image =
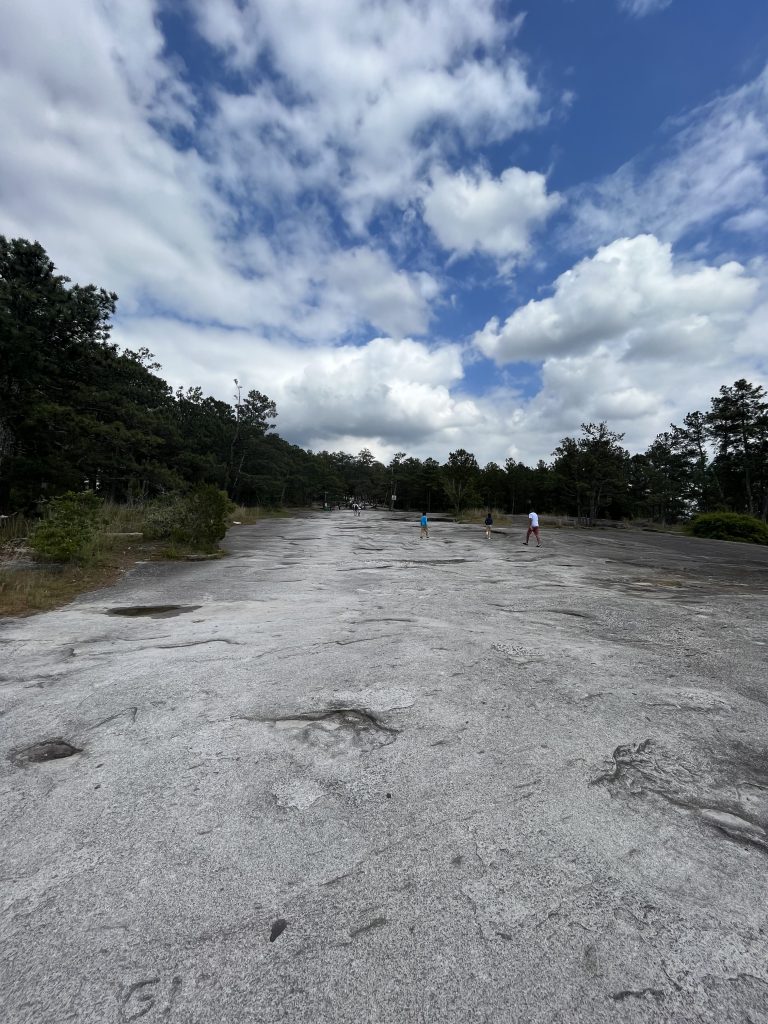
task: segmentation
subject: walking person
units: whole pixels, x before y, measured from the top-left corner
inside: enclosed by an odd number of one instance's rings
[[[424,538],[429,539],[429,535],[428,518],[426,512],[424,512],[421,517],[420,524],[420,539]]]
[[[524,545],[527,546],[532,532],[535,536],[537,541],[536,547],[541,547],[541,542],[539,524],[539,519],[537,514],[533,509],[528,514],[529,524]]]
[[[490,510],[489,510],[484,522],[485,530],[485,535],[486,539],[491,540],[491,528],[493,524],[492,516]]]

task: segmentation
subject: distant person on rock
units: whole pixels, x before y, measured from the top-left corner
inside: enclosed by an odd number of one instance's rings
[[[532,532],[535,536],[537,541],[536,547],[541,547],[540,531],[539,526],[539,519],[537,513],[533,510],[531,510],[528,516],[529,520],[529,525],[524,545],[527,546]]]
[[[491,540],[491,528],[493,524],[492,516],[490,510],[489,511],[484,521],[485,531],[485,535],[486,539]]]
[[[426,512],[424,512],[421,517],[420,524],[421,527],[420,532],[420,539],[424,538],[429,539],[429,535],[428,518]]]

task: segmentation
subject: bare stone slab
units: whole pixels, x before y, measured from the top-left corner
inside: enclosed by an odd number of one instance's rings
[[[768,913],[764,896],[768,851],[768,682],[765,668],[768,550],[636,531],[543,530],[543,548],[522,548],[523,530],[495,530],[489,544],[480,528],[437,522],[422,542],[416,518],[369,512],[309,515],[232,529],[224,561],[141,565],[117,585],[37,618],[0,622],[0,985],[3,1024],[233,1024],[263,1022],[422,1024],[768,1021]]]

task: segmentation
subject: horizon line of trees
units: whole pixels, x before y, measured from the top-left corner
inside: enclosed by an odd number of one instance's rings
[[[624,435],[611,431],[606,422],[582,424],[580,436],[563,438],[548,463],[540,459],[534,468],[511,459],[481,467],[472,453],[460,447],[443,463],[398,452],[386,466],[365,449],[356,454],[307,450],[283,440],[273,428],[278,408],[266,395],[235,382],[231,403],[208,397],[200,386],[174,390],[156,373],[161,368],[147,348],[119,350],[109,337],[118,296],[92,285],[79,286],[58,273],[40,243],[0,236],[0,514],[26,511],[63,492],[92,490],[116,502],[135,502],[202,484],[213,484],[238,503],[248,505],[309,505],[316,502],[388,504],[395,493],[397,509],[453,510],[482,505],[513,514],[536,508],[589,521],[599,518],[645,518],[672,523],[698,512],[725,510],[768,517],[768,397],[764,389],[743,379],[721,388],[706,412],[694,411],[656,437],[644,454],[631,455],[622,445]]]

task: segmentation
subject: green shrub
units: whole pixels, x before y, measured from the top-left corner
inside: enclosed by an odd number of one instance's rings
[[[173,493],[148,503],[145,507],[142,529],[143,537],[149,540],[161,540],[170,539],[178,525],[183,520],[185,513],[185,499],[181,494]]]
[[[29,538],[29,545],[37,557],[56,562],[66,562],[76,559],[85,561],[90,554],[98,527],[102,505],[101,499],[92,491],[82,493],[68,492],[49,501],[45,516],[33,529]]]
[[[202,550],[210,550],[225,536],[234,507],[226,493],[211,485],[200,485],[186,497],[183,517],[171,535],[171,539],[179,543],[186,543],[194,548]]]
[[[211,551],[226,534],[233,508],[227,494],[212,485],[200,485],[187,495],[172,494],[147,506],[145,513],[143,532],[146,539],[165,539],[200,550]]]
[[[760,520],[751,516],[730,512],[712,512],[698,515],[692,519],[687,528],[692,535],[699,537],[762,544],[768,544],[768,526]]]

